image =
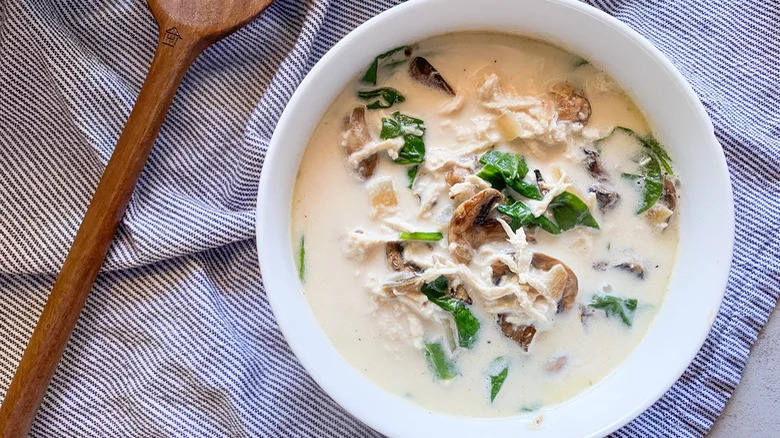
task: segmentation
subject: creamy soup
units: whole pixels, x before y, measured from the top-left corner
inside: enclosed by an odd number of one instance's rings
[[[639,110],[613,79],[580,57],[545,43],[514,36],[482,33],[460,33],[437,37],[382,54],[334,100],[312,135],[301,164],[293,198],[291,235],[305,295],[324,331],[344,357],[379,386],[432,410],[470,416],[508,416],[563,401],[598,383],[618,365],[639,342],[663,301],[674,262],[678,237],[675,212],[680,186],[670,161]]]

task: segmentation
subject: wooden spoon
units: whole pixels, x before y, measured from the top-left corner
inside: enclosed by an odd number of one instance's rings
[[[190,65],[204,49],[247,23],[262,12],[274,0],[148,0],[149,6],[158,24],[160,39],[153,61],[137,100],[84,217],[73,244],[50,294],[39,320],[0,408],[0,438],[20,438],[26,436],[65,347],[98,273],[166,114],[181,81]]]

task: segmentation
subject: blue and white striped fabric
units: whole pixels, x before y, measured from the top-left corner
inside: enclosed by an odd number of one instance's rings
[[[306,374],[288,348],[269,309],[256,262],[253,227],[257,185],[267,145],[279,115],[299,82],[325,51],[359,23],[393,5],[394,1],[312,1],[278,0],[261,18],[204,53],[186,75],[100,275],[31,431],[35,437],[295,436],[332,437],[377,435],[331,401]],[[141,0],[2,0],[0,8],[0,397],[4,394],[90,198],[140,88],[156,44],[156,25]],[[737,244],[727,295],[710,336],[692,365],[668,393],[649,410],[614,435],[619,437],[704,436],[738,383],[752,342],[775,304],[780,288],[780,73],[780,15],[775,0],[658,2],[641,0],[592,1],[653,41],[687,77],[710,113],[728,160],[736,196]]]

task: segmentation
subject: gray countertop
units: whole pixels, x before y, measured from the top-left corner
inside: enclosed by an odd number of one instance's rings
[[[716,422],[708,438],[770,438],[780,437],[780,312],[775,310],[766,325],[760,333],[757,341],[752,348],[746,368],[740,383],[721,416]]]

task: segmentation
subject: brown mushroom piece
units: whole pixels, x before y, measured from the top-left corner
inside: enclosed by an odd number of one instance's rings
[[[553,86],[552,91],[553,97],[555,101],[559,120],[582,123],[586,124],[591,114],[591,106],[589,100],[578,90],[566,83],[560,83]]]
[[[460,183],[464,182],[468,176],[469,176],[473,173],[470,170],[464,167],[456,165],[452,165],[445,174],[445,182],[450,186]]]
[[[408,273],[410,274],[399,275],[388,281],[382,284],[382,291],[386,296],[391,298],[402,295],[421,293],[420,289],[424,283],[423,279],[419,275]]]
[[[405,260],[403,256],[404,246],[403,242],[388,242],[385,248],[386,260],[389,268],[393,271],[406,271],[415,273],[421,271],[420,267],[412,263]]]
[[[609,182],[609,176],[600,158],[600,154],[596,151],[591,149],[583,149],[585,156],[584,163],[589,174],[595,179],[600,182]]]
[[[545,195],[548,191],[544,186],[544,182],[545,182],[541,172],[539,169],[534,169],[534,173],[537,185],[537,187],[539,191],[542,195]]]
[[[451,297],[466,303],[469,304],[473,304],[473,301],[465,287],[462,285],[458,285],[458,286],[450,290],[450,295]]]
[[[365,109],[362,105],[353,109],[352,113],[345,121],[343,140],[343,146],[347,154],[350,155],[360,150],[372,141],[368,126],[365,117]],[[378,156],[375,153],[359,162],[357,170],[358,177],[362,180],[366,180],[372,176],[377,163]]]
[[[555,373],[560,371],[564,368],[568,361],[568,356],[564,355],[556,357],[552,359],[545,365],[544,369],[549,373]]]
[[[573,307],[578,291],[578,280],[575,274],[566,264],[555,258],[542,253],[535,252],[532,257],[531,264],[534,268],[546,271],[550,271],[557,265],[561,265],[566,273],[565,278],[562,278],[561,281],[553,285],[557,289],[561,289],[561,293],[557,311],[564,312]]]
[[[505,198],[500,192],[489,187],[479,192],[457,207],[450,221],[448,233],[448,238],[452,248],[452,253],[456,260],[462,263],[468,263],[472,258],[475,250],[484,243],[493,240],[497,240],[506,235],[500,223],[490,215],[492,210]]]
[[[677,203],[677,197],[675,185],[670,179],[664,177],[664,190],[662,195],[659,201],[663,204],[673,212],[675,211]]]
[[[499,315],[498,320],[502,333],[515,342],[526,352],[527,352],[532,341],[536,333],[535,327],[531,325],[515,325],[510,323],[505,320],[505,315]]]
[[[419,56],[412,59],[410,63],[410,74],[412,78],[427,86],[441,90],[455,97],[456,93],[432,64],[424,58]]]
[[[616,206],[620,199],[620,195],[605,184],[596,184],[589,187],[589,192],[595,193],[598,208],[603,213],[610,210]]]
[[[503,277],[511,272],[510,268],[505,263],[498,261],[491,264],[492,276],[492,281],[494,285],[498,286],[500,283]]]
[[[620,269],[628,272],[633,274],[640,279],[644,279],[644,269],[640,263],[634,262],[625,262],[614,266],[614,268]]]

